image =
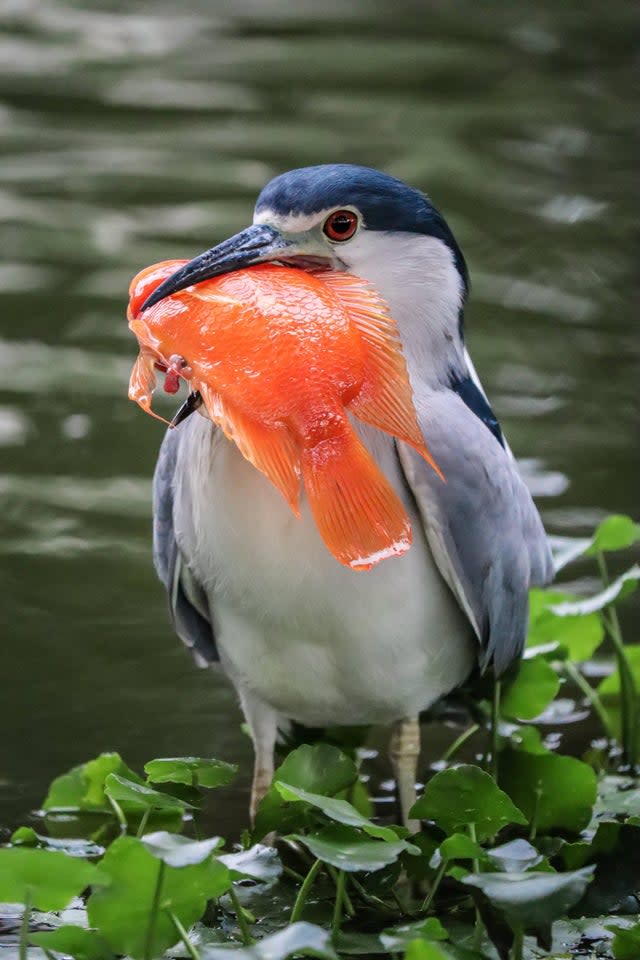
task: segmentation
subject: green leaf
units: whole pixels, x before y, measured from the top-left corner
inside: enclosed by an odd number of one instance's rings
[[[431,859],[430,867],[438,867],[443,860],[468,859],[475,859],[484,860],[486,856],[486,852],[478,843],[473,841],[467,834],[455,833],[441,843]]]
[[[611,515],[601,522],[595,532],[590,545],[586,551],[587,555],[593,555],[599,552],[613,551],[627,548],[640,540],[640,525],[634,522],[628,515]]]
[[[107,943],[97,932],[73,925],[62,925],[51,931],[29,934],[29,942],[34,945],[39,946],[45,950],[70,956],[77,960],[110,960],[114,956]]]
[[[419,854],[419,849],[406,841],[397,838],[393,841],[374,839],[365,836],[354,828],[342,825],[331,825],[315,833],[303,835],[295,835],[295,839],[308,848],[314,857],[335,867],[349,872],[366,871],[376,871],[396,861],[402,852]]]
[[[172,911],[184,926],[188,927],[203,915],[208,899],[218,897],[229,889],[231,882],[227,867],[212,858],[196,865],[177,868],[165,866],[149,853],[142,842],[132,837],[120,837],[110,846],[100,866],[111,879],[111,884],[105,889],[94,891],[86,904],[90,925],[96,927],[115,953],[129,955],[136,960],[144,957],[150,919],[159,872],[163,870],[164,874],[158,911],[150,940],[150,952],[152,956],[159,956],[180,938],[167,912]]]
[[[11,845],[16,846],[34,847],[63,852],[75,857],[81,857],[87,859],[102,856],[105,848],[89,840],[70,838],[54,838],[36,833],[32,828],[23,826],[14,831],[11,837]]]
[[[275,781],[275,787],[286,802],[302,801],[321,811],[331,820],[350,826],[358,827],[371,836],[392,841],[397,839],[397,834],[390,828],[377,825],[363,816],[349,803],[345,800],[327,797],[295,787],[281,781]]]
[[[590,866],[567,873],[555,873],[535,871],[520,873],[495,873],[469,874],[460,881],[466,885],[478,890],[496,907],[503,912],[512,927],[524,929],[542,930],[548,928],[555,919],[563,915],[581,899],[596,867]]]
[[[104,790],[105,794],[120,803],[125,810],[152,810],[165,812],[182,811],[193,806],[183,800],[168,794],[153,789],[142,783],[135,782],[115,774],[109,774],[106,779]]]
[[[407,946],[404,956],[406,960],[452,960],[454,954],[439,944],[427,940],[417,939],[410,942]],[[481,955],[477,953],[473,955],[479,958]]]
[[[93,760],[76,767],[53,781],[43,804],[44,811],[60,809],[77,809],[85,811],[112,810],[105,796],[104,788],[106,779],[110,774],[116,774],[134,782],[142,784],[142,779],[128,767],[118,753],[103,753]]]
[[[77,857],[71,857],[65,853],[22,847],[0,849],[0,902],[19,903],[27,902],[41,910],[59,910],[64,908],[71,899],[91,884],[108,883],[108,876],[94,865]]]
[[[223,854],[218,857],[219,861],[225,864],[232,873],[233,878],[243,878],[248,877],[261,882],[276,880],[282,874],[282,864],[275,848],[255,843],[251,848],[234,853]]]
[[[615,960],[636,960],[640,955],[640,921],[631,927],[625,927],[614,924],[609,925],[605,928],[614,933],[612,948]]]
[[[504,872],[523,872],[540,863],[543,858],[536,848],[526,840],[518,838],[487,851],[486,854],[497,868]]]
[[[620,576],[604,589],[595,595],[578,600],[564,602],[551,607],[551,612],[557,617],[584,617],[602,610],[612,603],[627,596],[635,590],[640,576],[640,565],[636,564]]]
[[[533,659],[521,661],[516,678],[503,694],[501,705],[501,710],[505,715],[525,720],[529,720],[540,715],[557,694],[560,685],[560,681],[555,671],[542,657],[538,656]]]
[[[156,783],[170,782],[183,784],[194,787],[213,788],[230,784],[235,780],[238,769],[237,765],[214,759],[191,757],[180,757],[178,758],[161,758],[152,760],[145,764],[144,769],[149,782]]]
[[[381,931],[380,940],[383,946],[390,952],[396,952],[415,939],[423,939],[429,941],[443,941],[448,939],[448,933],[436,917],[431,917],[412,923],[406,923]]]
[[[559,658],[564,650],[571,660],[579,662],[589,659],[604,639],[605,633],[599,614],[564,616],[558,616],[556,612],[559,604],[574,602],[575,598],[567,594],[554,593],[550,591],[531,591],[546,595],[545,606],[540,608],[537,617],[531,624],[527,640],[527,648],[544,648],[557,643]]]
[[[320,958],[324,960],[339,960],[331,944],[331,932],[317,925],[301,921],[293,924],[278,932],[265,937],[250,947],[238,948],[208,946],[202,954],[204,960],[267,960],[282,960],[294,956],[308,956]]]
[[[525,753],[509,749],[502,752],[500,764],[500,777],[502,785],[514,802],[526,815],[530,822],[535,822],[538,832],[560,827],[577,833],[589,823],[596,796],[596,776],[591,767],[572,757],[550,753],[542,754]]]
[[[357,769],[354,762],[337,748],[323,743],[302,745],[288,755],[274,775],[274,782],[260,804],[257,812],[254,832],[255,838],[261,838],[275,829],[282,834],[297,829],[308,821],[308,808],[301,804],[289,804],[285,802],[274,784],[280,780],[291,786],[327,796],[333,796],[352,785],[357,777]]]
[[[416,803],[410,812],[412,818],[433,820],[448,834],[462,832],[472,822],[475,826],[476,836],[479,841],[492,837],[504,826],[511,823],[525,824],[526,820],[522,812],[496,784],[490,775],[477,766],[467,764],[449,768],[438,773],[427,783],[422,797]]]
[[[220,847],[224,842],[221,837],[215,837],[200,841],[193,841],[178,834],[170,833],[166,831],[159,831],[143,836],[141,841],[148,852],[168,865],[177,868],[198,864],[210,858],[212,852]]]

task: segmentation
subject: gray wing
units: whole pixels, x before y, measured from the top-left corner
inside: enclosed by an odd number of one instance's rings
[[[219,659],[205,592],[186,562],[177,544],[174,523],[174,493],[178,463],[180,452],[181,428],[167,431],[160,450],[153,481],[153,558],[157,573],[168,593],[170,615],[177,634],[192,651],[198,665],[205,666]]]
[[[469,619],[483,648],[479,658],[481,670],[492,664],[499,675],[521,652],[526,638],[529,587],[546,584],[553,576],[552,558],[541,519],[508,448],[503,447],[497,437],[452,389],[421,393],[419,388],[414,400],[424,438],[446,479],[444,483],[412,448],[398,442],[399,457],[408,483],[413,493],[436,564]]]

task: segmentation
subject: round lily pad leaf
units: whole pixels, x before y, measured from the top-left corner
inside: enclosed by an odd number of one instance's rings
[[[177,834],[170,833],[166,831],[158,831],[144,836],[141,841],[147,850],[155,857],[164,861],[167,865],[178,868],[201,863],[210,857],[211,853],[222,845],[224,841],[221,837],[215,837],[200,841],[194,841]]]
[[[468,874],[461,882],[480,891],[493,905],[503,912],[514,928],[537,930],[547,929],[554,920],[564,914],[581,899],[592,877],[595,867],[589,866],[579,870],[563,873],[533,871],[521,873],[492,873]]]
[[[332,796],[351,786],[357,778],[357,769],[354,762],[336,747],[323,743],[310,745],[305,744],[292,751],[285,759],[274,775],[274,782],[260,804],[256,816],[254,835],[257,840],[275,829],[282,834],[299,828],[308,822],[308,808],[302,804],[287,803],[274,785],[278,781],[317,794]]]
[[[636,523],[628,516],[614,514],[604,519],[597,528],[587,552],[588,555],[627,548],[640,540],[640,525]]]
[[[299,788],[277,780],[274,785],[285,801],[302,801],[321,811],[330,819],[343,824],[358,827],[371,836],[392,841],[398,836],[393,829],[377,825],[362,815],[346,800],[328,797]]]
[[[529,720],[540,715],[557,694],[560,686],[560,680],[552,666],[541,655],[531,659],[521,661],[516,678],[503,694],[501,705],[501,710],[506,716]]]
[[[257,881],[265,882],[277,879],[282,874],[282,864],[275,848],[259,844],[256,844],[249,849],[231,853],[223,853],[217,858],[228,867],[234,877],[242,878],[249,877]]]
[[[106,810],[112,812],[104,791],[105,781],[110,774],[116,774],[135,783],[143,784],[142,779],[126,765],[118,753],[102,753],[97,758],[74,768],[67,773],[55,778],[43,803],[43,809],[47,811],[72,809],[86,811]]]
[[[229,889],[231,882],[227,866],[211,858],[195,865],[178,868],[166,866],[149,852],[141,841],[131,837],[120,837],[110,846],[101,863],[101,867],[111,880],[109,886],[93,892],[87,903],[89,923],[98,930],[115,953],[127,955],[139,960],[148,952],[153,956],[159,956],[180,938],[168,912],[173,912],[186,928],[201,917],[208,900],[219,896]],[[157,911],[154,918],[153,905],[160,873],[162,881]]]
[[[526,824],[526,818],[505,792],[499,788],[490,775],[476,765],[464,764],[438,772],[426,785],[423,796],[417,801],[410,812],[412,818],[433,820],[448,834],[465,831],[470,823],[475,825],[476,836],[479,841],[492,837],[506,824]]]
[[[418,854],[419,849],[406,841],[397,838],[393,841],[374,839],[364,835],[354,828],[342,825],[331,825],[316,833],[294,836],[297,840],[308,848],[314,857],[335,867],[349,872],[366,871],[377,871],[394,862],[405,851]]]
[[[526,814],[530,822],[535,821],[538,833],[560,827],[578,833],[589,823],[596,798],[597,781],[593,769],[575,758],[551,753],[535,754],[507,750],[501,755],[500,770],[501,783],[511,798]]]
[[[46,951],[64,954],[72,957],[76,960],[112,960],[114,955],[103,938],[95,931],[86,929],[78,926],[65,924],[51,931],[29,934],[29,943],[40,947]]]
[[[224,947],[208,946],[203,953],[207,960],[270,960],[285,960],[290,957],[305,956],[315,957],[321,960],[339,960],[331,944],[331,932],[314,924],[301,921],[291,925],[280,931],[265,937],[250,947]]]
[[[180,757],[178,758],[163,758],[155,759],[146,763],[144,769],[149,782],[156,783],[170,782],[183,784],[193,787],[213,788],[230,784],[235,780],[238,770],[237,765],[214,759],[191,757]]]
[[[544,858],[533,845],[523,838],[518,838],[485,852],[498,870],[505,872],[523,872],[540,863]]]
[[[109,877],[96,866],[80,858],[70,856],[65,853],[26,847],[0,848],[0,902],[13,903],[28,903],[42,910],[61,910],[76,896],[89,885],[109,882]]]
[[[431,917],[412,923],[406,923],[384,930],[380,935],[380,940],[383,946],[389,951],[397,952],[413,940],[418,939],[433,941],[442,941],[448,939],[448,933],[436,917]]]
[[[153,789],[142,783],[138,783],[112,773],[106,777],[104,790],[105,794],[118,802],[126,810],[150,810],[167,812],[176,811],[183,811],[187,808],[192,808],[191,804],[179,798]]]

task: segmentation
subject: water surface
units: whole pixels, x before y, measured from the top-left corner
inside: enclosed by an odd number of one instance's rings
[[[134,765],[156,755],[210,754],[242,762],[243,780],[219,802],[218,831],[243,824],[251,750],[240,728],[235,698],[223,679],[195,669],[167,626],[164,598],[150,564],[150,479],[162,429],[126,400],[126,385],[135,350],[123,316],[131,274],[153,260],[194,255],[250,222],[255,194],[271,176],[293,166],[338,160],[379,166],[427,190],[447,217],[469,261],[474,289],[467,314],[467,343],[551,531],[564,537],[588,533],[606,511],[634,512],[638,460],[632,437],[638,356],[632,316],[634,197],[631,85],[634,25],[631,5],[621,0],[564,5],[548,0],[507,4],[331,2],[265,0],[77,3],[56,0],[1,3],[0,78],[0,298],[0,560],[2,571],[0,823],[13,824],[38,803],[51,776],[106,749],[117,749]]]

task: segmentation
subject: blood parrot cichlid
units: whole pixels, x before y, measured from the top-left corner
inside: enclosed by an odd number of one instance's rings
[[[228,273],[181,290],[140,313],[141,306],[157,286],[187,261],[175,260],[158,263],[140,272],[131,282],[128,320],[141,348],[130,377],[129,397],[154,416],[151,405],[158,367],[166,373],[165,389],[174,392],[181,377],[200,393],[209,416],[237,446],[241,453],[277,487],[295,514],[300,517],[300,490],[302,482],[319,533],[336,560],[354,569],[368,569],[384,558],[402,555],[411,546],[411,526],[404,506],[351,424],[349,414],[412,445],[442,477],[419,430],[398,329],[384,302],[366,282],[349,274],[330,271],[317,272],[266,264]]]

